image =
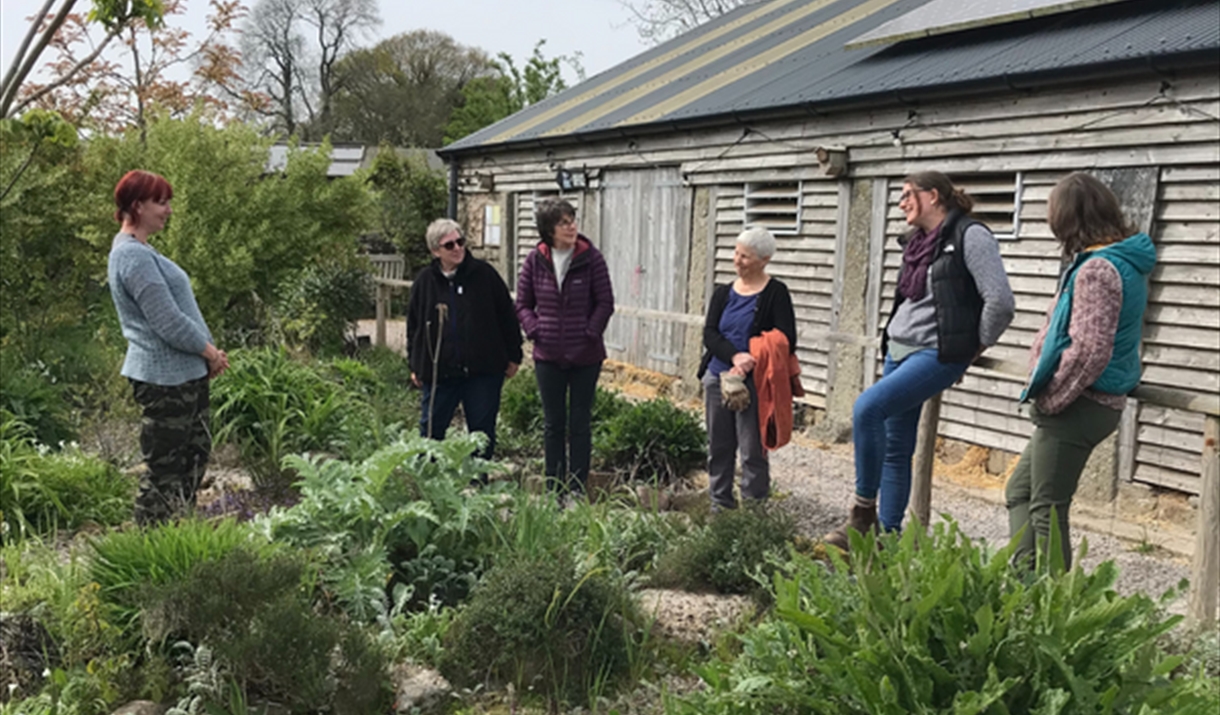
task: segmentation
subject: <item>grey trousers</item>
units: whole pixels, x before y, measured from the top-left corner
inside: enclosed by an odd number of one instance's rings
[[[723,407],[718,378],[708,373],[704,377],[706,427],[709,437],[709,454],[708,467],[710,492],[713,508],[733,509],[737,504],[733,489],[737,456],[740,451],[742,466],[741,494],[746,499],[762,500],[768,498],[770,486],[769,461],[761,440],[757,404],[757,396],[752,375],[747,377],[746,384],[750,392],[751,404],[746,410],[738,413]]]

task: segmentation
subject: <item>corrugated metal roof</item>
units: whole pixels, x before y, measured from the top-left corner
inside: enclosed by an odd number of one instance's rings
[[[883,46],[846,50],[843,45],[869,31],[924,6],[929,0],[775,0],[766,3],[747,5],[440,150],[441,154],[523,142],[554,140],[682,122],[708,121],[748,113],[806,107],[933,90],[948,91],[956,85],[984,85],[991,79],[1017,84],[1038,77],[1086,74],[1134,60],[1220,52],[1220,3],[1215,0],[1138,0]]]

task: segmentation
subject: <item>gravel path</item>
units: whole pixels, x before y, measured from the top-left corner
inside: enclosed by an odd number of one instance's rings
[[[789,495],[781,503],[797,517],[799,530],[808,536],[818,538],[839,525],[845,518],[854,490],[854,468],[849,449],[832,451],[794,442],[771,455],[772,490]],[[1115,589],[1124,594],[1142,592],[1156,598],[1189,576],[1189,564],[1186,559],[1158,549],[1150,554],[1137,553],[1136,544],[1105,534],[1093,532],[1073,525],[1073,547],[1078,551],[1082,537],[1088,539],[1089,552],[1082,565],[1091,570],[1104,560],[1115,560],[1121,573]],[[986,539],[997,547],[1008,541],[1007,513],[1002,504],[981,499],[942,479],[937,479],[933,486],[932,509],[934,521],[943,513],[951,514],[968,536]],[[1169,608],[1174,613],[1185,613],[1189,602],[1185,596],[1179,596]]]

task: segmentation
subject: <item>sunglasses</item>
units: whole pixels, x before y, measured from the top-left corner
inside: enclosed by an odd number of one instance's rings
[[[453,240],[439,244],[439,247],[446,250],[454,250],[455,248],[464,247],[466,244],[466,239],[463,237],[459,237]]]

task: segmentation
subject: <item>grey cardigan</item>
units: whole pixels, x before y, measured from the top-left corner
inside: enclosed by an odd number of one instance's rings
[[[121,374],[133,380],[166,386],[178,385],[207,376],[207,363],[201,354],[213,339],[196,302],[188,275],[172,261],[129,234],[119,233],[114,237],[108,263],[109,286],[128,348]]]

